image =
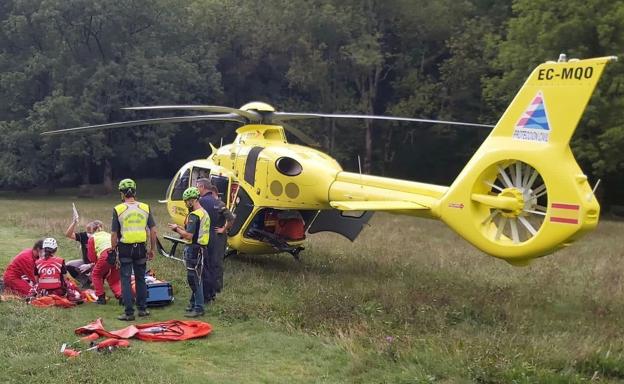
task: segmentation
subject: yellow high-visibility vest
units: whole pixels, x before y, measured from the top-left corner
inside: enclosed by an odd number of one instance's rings
[[[197,243],[204,246],[208,245],[209,241],[210,231],[210,218],[207,212],[202,208],[195,210],[190,213],[198,216],[200,220],[199,231],[197,238]]]
[[[121,236],[120,242],[127,244],[144,243],[147,241],[147,235],[146,231],[149,214],[149,206],[146,204],[138,202],[130,203],[125,202],[118,205],[114,208],[117,213],[119,219]]]
[[[104,250],[111,248],[111,234],[107,232],[103,231],[98,231],[93,234],[94,243],[96,254],[96,259]]]

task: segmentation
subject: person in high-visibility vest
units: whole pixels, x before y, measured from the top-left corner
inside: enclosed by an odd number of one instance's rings
[[[122,296],[121,291],[120,275],[119,268],[115,265],[110,265],[107,261],[108,254],[111,249],[111,234],[103,230],[102,222],[96,221],[94,225],[92,236],[88,239],[87,246],[88,259],[92,267],[91,278],[97,297],[96,304],[105,304],[107,303],[104,287],[104,278],[107,281],[116,298],[120,300]]]
[[[192,292],[189,305],[186,309],[185,317],[197,317],[204,314],[204,296],[202,284],[202,270],[204,266],[203,259],[207,254],[210,237],[210,216],[202,207],[199,202],[200,193],[196,187],[188,187],[183,194],[183,199],[190,212],[186,219],[186,223],[184,228],[174,224],[169,224],[169,228],[177,233],[188,242],[184,249],[184,261],[187,271],[187,280]]]
[[[156,249],[157,237],[155,222],[149,206],[136,200],[136,183],[131,179],[122,179],[118,187],[123,202],[114,207],[111,229],[111,249],[108,254],[107,262],[111,265],[115,265],[118,256],[120,264],[122,292],[122,298],[125,309],[124,313],[117,318],[123,321],[131,321],[135,320],[134,313],[133,293],[131,286],[131,276],[134,271],[136,291],[136,304],[138,311],[138,316],[142,317],[150,315],[146,305],[147,291],[145,280],[146,265],[148,260],[152,260]],[[150,249],[147,249],[147,241],[149,237]]]

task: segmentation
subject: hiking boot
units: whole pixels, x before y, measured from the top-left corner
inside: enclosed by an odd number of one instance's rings
[[[193,310],[184,314],[185,317],[194,318],[205,315],[204,314],[204,311],[199,311]]]
[[[124,313],[116,318],[119,320],[124,321],[133,321],[135,320],[135,316],[133,315],[129,315]]]
[[[194,308],[194,306],[193,305],[189,305],[185,308],[185,312],[192,312]]]
[[[99,296],[95,303],[97,304],[104,305],[107,303],[106,297],[103,295]]]
[[[150,315],[150,312],[146,309],[144,310],[139,310],[138,312],[138,316],[141,317],[145,317]]]

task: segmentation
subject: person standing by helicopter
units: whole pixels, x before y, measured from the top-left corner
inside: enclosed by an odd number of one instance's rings
[[[176,224],[169,224],[169,228],[178,233],[181,237],[189,242],[184,249],[184,261],[187,271],[187,280],[192,292],[189,305],[186,310],[185,317],[197,317],[204,314],[204,294],[202,278],[202,271],[204,267],[203,259],[207,256],[211,233],[211,219],[209,215],[199,202],[200,194],[199,190],[195,187],[189,187],[183,193],[183,199],[190,212],[185,221],[185,228],[181,227]]]
[[[131,179],[122,179],[118,187],[123,202],[114,207],[111,229],[111,249],[108,253],[107,261],[111,265],[115,264],[118,256],[120,264],[123,303],[125,307],[125,312],[117,318],[123,321],[131,321],[135,320],[134,313],[133,293],[131,286],[131,276],[134,271],[136,290],[136,305],[138,309],[138,316],[142,317],[150,315],[146,305],[147,291],[145,277],[147,261],[153,259],[157,241],[155,222],[149,206],[136,200],[136,183]],[[146,249],[149,231],[150,249]]]
[[[223,272],[224,274],[223,262],[225,255],[227,243],[227,236],[228,230],[234,225],[235,216],[226,206],[226,204],[221,199],[217,187],[213,184],[209,193],[212,196],[216,199],[217,203],[216,211],[217,217],[211,227],[215,233],[215,237],[212,244],[214,250],[216,266],[216,288],[215,293],[220,293],[223,287]]]
[[[203,277],[204,283],[204,297],[207,302],[213,301],[217,293],[221,292],[223,284],[223,261],[227,239],[227,231],[233,224],[235,217],[222,201],[219,199],[218,190],[207,178],[201,178],[197,180],[196,184],[201,196],[199,202],[209,215],[211,220],[211,232],[208,256],[204,261],[205,269]]]

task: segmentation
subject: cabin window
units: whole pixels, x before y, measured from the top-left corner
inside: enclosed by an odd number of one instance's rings
[[[193,167],[191,178],[191,186],[196,186],[196,183],[198,179],[203,178],[210,179],[210,169],[203,168],[199,167]]]
[[[212,175],[210,179],[211,183],[212,184],[216,187],[218,191],[219,197],[222,201],[227,203],[227,195],[229,184],[229,178],[225,176],[213,175]]]

